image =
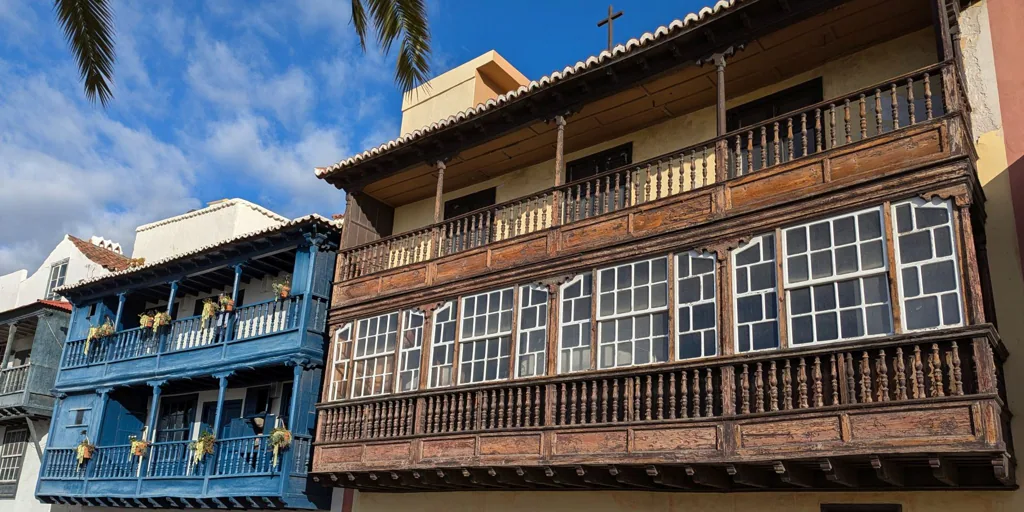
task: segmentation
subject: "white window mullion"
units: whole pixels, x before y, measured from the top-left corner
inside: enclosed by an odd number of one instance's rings
[[[559,349],[559,360],[558,373],[567,373],[592,369],[591,365],[592,285],[592,274],[588,272],[580,275],[561,285],[559,291],[559,308],[560,306],[558,343]]]

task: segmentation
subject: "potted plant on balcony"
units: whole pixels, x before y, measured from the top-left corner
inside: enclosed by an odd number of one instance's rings
[[[164,311],[160,311],[153,315],[153,325],[152,330],[156,331],[162,327],[171,324],[171,319],[170,314]]]
[[[273,458],[272,463],[275,469],[278,465],[279,451],[286,448],[291,444],[293,437],[291,432],[287,428],[281,427],[277,427],[271,431],[269,438],[269,442],[273,450]]]
[[[272,287],[277,298],[282,299],[288,298],[291,290],[291,275],[286,274],[281,276],[272,283]]]
[[[211,432],[203,431],[196,440],[191,443],[190,447],[193,451],[194,463],[197,464],[202,462],[206,455],[212,455],[214,452],[215,437]]]
[[[142,329],[153,329],[154,323],[154,314],[151,310],[150,312],[144,312],[139,315],[139,324]]]
[[[144,438],[145,436],[138,437],[133,435],[129,436],[130,444],[130,451],[131,455],[139,457],[140,459],[145,456],[151,443]]]
[[[90,459],[91,459],[95,450],[95,445],[91,444],[84,429],[81,433],[84,437],[83,439],[76,448],[76,452],[78,467],[80,467]]]
[[[203,307],[201,315],[201,324],[206,325],[212,319],[216,317],[220,307],[219,304],[211,299],[206,299],[203,303]]]
[[[228,312],[232,312],[234,307],[234,300],[230,297],[224,294],[220,294],[218,301],[220,308],[224,311]]]
[[[84,346],[83,353],[88,354],[93,340],[99,339],[113,335],[117,331],[109,318],[107,318],[104,323],[98,326],[94,326],[90,327]]]

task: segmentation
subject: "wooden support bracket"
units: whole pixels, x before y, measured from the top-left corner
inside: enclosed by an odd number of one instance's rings
[[[904,474],[903,467],[891,461],[884,460],[877,456],[870,456],[870,462],[872,467],[875,471],[878,479],[893,486],[900,487],[904,486]]]
[[[814,476],[810,471],[791,462],[775,461],[773,465],[775,473],[779,476],[782,482],[799,487],[809,488],[814,486]]]

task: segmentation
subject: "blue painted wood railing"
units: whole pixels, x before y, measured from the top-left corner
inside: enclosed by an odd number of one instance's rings
[[[296,295],[283,299],[275,299],[240,307],[231,312],[220,312],[215,317],[204,322],[200,315],[176,320],[169,325],[156,331],[139,327],[120,331],[109,337],[93,340],[87,353],[84,338],[65,343],[61,367],[67,368],[118,361],[186,350],[273,334],[298,328],[300,321],[303,295]],[[312,297],[314,303],[312,315],[315,319],[311,324],[317,332],[322,332],[327,308],[326,298]]]
[[[214,445],[214,453],[206,456],[202,461],[196,462],[194,457],[195,453],[190,441],[158,442],[151,445],[142,460],[130,453],[130,445],[97,447],[90,459],[80,467],[77,462],[76,450],[72,448],[61,449],[47,448],[40,478],[47,479],[74,480],[82,479],[99,480],[192,477],[196,478],[265,475],[279,474],[287,459],[294,458],[291,475],[305,475],[308,471],[312,438],[308,436],[295,436],[291,445],[279,452],[278,466],[273,465],[273,449],[266,434],[217,440]]]
[[[0,370],[0,394],[23,392],[26,386],[30,364],[22,365]]]

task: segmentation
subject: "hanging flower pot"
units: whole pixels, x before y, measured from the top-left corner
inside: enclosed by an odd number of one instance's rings
[[[269,436],[269,441],[273,451],[273,458],[272,463],[274,468],[277,468],[279,459],[279,451],[286,448],[291,444],[293,437],[291,432],[287,428],[279,427],[272,430]]]
[[[220,307],[223,311],[229,312],[233,311],[234,305],[234,300],[231,298],[221,293],[218,300]]]
[[[196,440],[191,443],[190,446],[193,451],[193,459],[195,464],[201,463],[204,459],[206,455],[212,455],[214,451],[215,436],[209,432],[203,431]]]
[[[76,448],[76,452],[78,467],[80,467],[90,459],[91,459],[95,450],[95,446],[89,442],[88,437],[85,437],[78,445]]]
[[[153,327],[152,327],[154,331],[158,329],[171,323],[171,319],[170,315],[166,312],[161,311],[154,314],[153,317]]]
[[[93,340],[97,340],[115,334],[116,330],[109,318],[104,323],[98,326],[90,327],[84,346],[83,353],[88,354]]]
[[[153,329],[154,323],[154,314],[151,312],[147,312],[139,315],[139,321],[141,329]]]
[[[141,458],[145,456],[151,443],[145,439],[141,439],[135,436],[129,436],[130,444],[130,451],[132,455]]]
[[[203,304],[203,307],[201,317],[201,322],[205,325],[210,320],[214,318],[219,310],[219,304],[210,299],[206,299]]]
[[[285,299],[289,297],[291,289],[291,275],[286,274],[281,276],[272,283],[272,287],[277,298],[280,299]]]

